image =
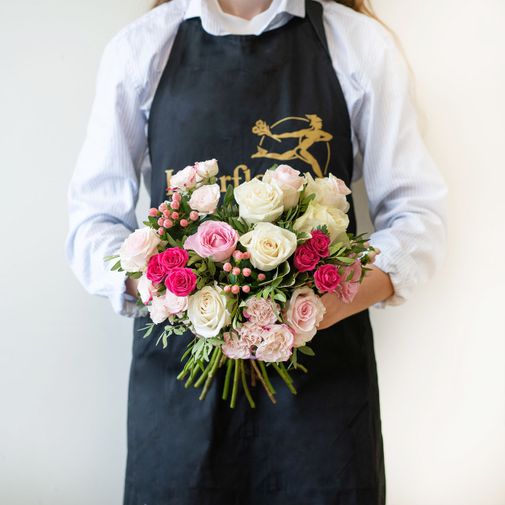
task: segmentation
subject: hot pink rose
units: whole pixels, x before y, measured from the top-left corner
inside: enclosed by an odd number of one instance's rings
[[[267,362],[274,362],[287,361],[291,356],[294,343],[294,335],[292,330],[285,324],[276,324],[262,328],[262,341],[258,346],[255,353],[256,359]]]
[[[305,244],[303,244],[296,249],[294,256],[294,265],[299,272],[311,271],[315,269],[320,259],[320,257],[312,248]]]
[[[159,261],[163,266],[166,272],[173,268],[180,267],[185,267],[189,258],[189,256],[186,250],[179,247],[174,247],[166,250],[158,256],[162,256]]]
[[[184,248],[196,251],[198,255],[204,258],[208,257],[217,262],[222,262],[229,259],[236,247],[239,237],[238,232],[226,223],[218,221],[207,221],[199,225],[197,232],[187,238],[184,244]]]
[[[317,332],[317,326],[321,321],[325,313],[326,309],[319,296],[316,295],[313,290],[308,287],[296,288],[287,304],[285,311],[286,322],[295,333],[294,342],[295,347],[299,347],[304,345],[312,339]]]
[[[243,314],[246,319],[258,326],[264,326],[274,324],[277,320],[280,309],[279,305],[269,300],[252,296],[246,300]]]
[[[161,263],[162,253],[154,255],[150,258],[148,262],[146,275],[149,280],[156,284],[162,283],[165,278],[167,272],[162,262]]]
[[[314,275],[314,280],[316,286],[320,292],[334,292],[339,284],[341,280],[341,276],[339,275],[337,265],[327,264],[318,268]]]
[[[195,289],[197,281],[197,277],[193,270],[189,268],[184,268],[178,267],[170,270],[167,274],[165,281],[165,285],[169,291],[180,297],[188,296]]]
[[[304,244],[315,252],[319,256],[322,258],[328,257],[330,253],[329,247],[331,240],[329,236],[320,230],[313,230],[311,233],[312,237]]]

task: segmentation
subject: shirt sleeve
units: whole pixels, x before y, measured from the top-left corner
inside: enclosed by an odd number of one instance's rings
[[[356,118],[356,133],[362,157],[362,171],[369,204],[370,217],[376,230],[370,235],[370,244],[381,249],[381,253],[376,257],[375,266],[389,274],[394,288],[394,295],[372,306],[379,309],[403,304],[411,295],[417,286],[427,281],[441,266],[446,256],[447,224],[447,199],[448,189],[439,169],[427,149],[418,126],[417,114],[412,93],[412,84],[407,64],[393,38],[384,34],[380,42],[371,48],[367,67],[360,75],[360,84],[363,90],[363,96]]]
[[[135,210],[138,199],[141,166],[146,156],[145,120],[139,105],[139,88],[132,77],[131,58],[128,43],[118,35],[109,40],[102,55],[97,75],[95,95],[85,137],[68,187],[67,200],[68,204],[69,226],[65,244],[65,255],[70,266],[79,281],[89,293],[109,298],[116,314],[132,317],[142,314],[142,309],[135,304],[135,298],[126,293],[126,274],[110,270],[113,263],[104,261],[104,256],[116,254],[124,239],[138,227]]]

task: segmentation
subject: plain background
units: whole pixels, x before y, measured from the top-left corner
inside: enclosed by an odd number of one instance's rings
[[[81,287],[64,261],[63,244],[67,229],[66,190],[84,134],[92,100],[99,57],[109,37],[148,8],[142,0],[29,1],[0,3],[1,120],[0,130],[1,198],[4,237],[1,241],[2,316],[0,350],[0,503],[8,505],[113,505],[121,502],[126,452],[126,397],[133,321],[115,315],[106,299],[90,296]],[[505,505],[505,340],[503,300],[503,195],[505,163],[505,60],[505,5],[502,0],[467,2],[452,0],[376,0],[376,9],[398,34],[415,73],[426,141],[450,187],[450,243],[445,267],[403,306],[371,310],[379,372],[386,459],[388,505]],[[361,231],[371,231],[362,184],[355,185]],[[138,209],[141,217],[148,203],[144,192]]]

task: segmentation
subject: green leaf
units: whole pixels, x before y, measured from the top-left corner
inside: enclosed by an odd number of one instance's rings
[[[279,291],[277,292],[276,292],[273,298],[283,303],[286,303],[287,301],[286,295],[283,292]]]
[[[111,269],[112,271],[119,270],[121,267],[121,261],[119,261],[121,260],[117,261]]]
[[[315,356],[315,352],[308,346],[302,346],[297,348],[301,353],[310,356]]]

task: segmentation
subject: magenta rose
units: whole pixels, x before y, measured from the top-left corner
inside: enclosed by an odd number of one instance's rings
[[[339,284],[341,280],[341,276],[339,275],[337,266],[330,264],[326,264],[318,268],[314,275],[314,280],[316,286],[320,292],[334,292]]]
[[[188,237],[184,244],[184,248],[194,250],[200,256],[204,258],[210,258],[214,261],[218,262],[222,262],[229,259],[236,247],[239,237],[238,233],[229,225],[223,222],[210,220],[200,224],[196,233]]]
[[[296,249],[294,256],[294,265],[299,272],[311,271],[315,269],[320,259],[320,257],[312,248],[305,244],[303,244]]]
[[[324,258],[328,257],[330,254],[329,247],[331,240],[329,236],[320,230],[315,230],[311,232],[312,237],[304,244],[315,252],[319,257]]]
[[[181,267],[185,267],[189,258],[188,252],[184,249],[178,247],[174,247],[168,249],[159,255],[161,256],[159,261],[164,267],[166,273],[173,268]]]
[[[197,281],[197,277],[195,273],[192,269],[183,267],[177,267],[170,270],[167,274],[165,280],[165,285],[169,291],[176,295],[181,297],[188,296],[195,289]]]
[[[165,277],[167,272],[162,262],[162,253],[152,255],[149,260],[147,266],[146,276],[152,283],[157,284],[162,283]]]

